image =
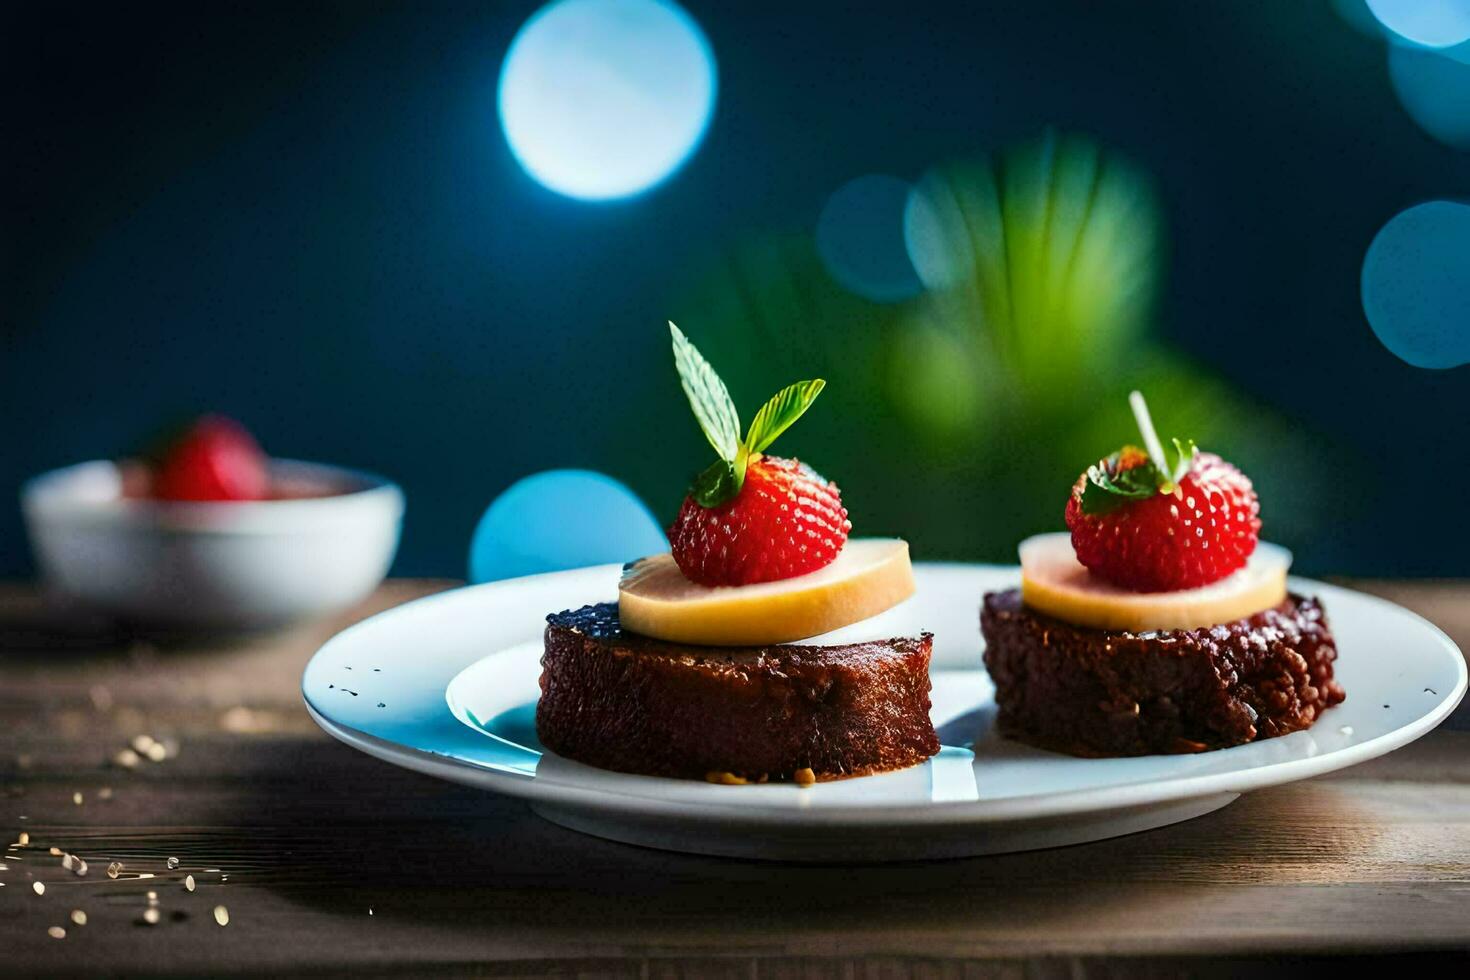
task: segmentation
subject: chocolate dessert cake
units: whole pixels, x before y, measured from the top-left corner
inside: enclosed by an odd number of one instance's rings
[[[1143,632],[1107,631],[1077,626],[1047,616],[1023,605],[1019,589],[986,594],[980,621],[986,644],[984,660],[996,688],[997,726],[1003,734],[1037,746],[1083,756],[1119,756],[1194,752],[1236,745],[1308,728],[1322,711],[1344,700],[1344,692],[1332,674],[1337,650],[1319,601],[1291,594],[1277,606],[1233,622],[1201,628]]]
[[[939,743],[929,717],[931,635],[837,646],[777,645],[758,647],[693,646],[659,640],[622,631],[616,603],[604,603],[548,616],[536,724],[541,744],[559,755],[595,766],[630,773],[736,782],[827,780],[900,769],[923,761],[938,751]]]

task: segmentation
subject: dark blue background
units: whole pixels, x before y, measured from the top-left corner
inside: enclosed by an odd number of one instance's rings
[[[1370,462],[1371,472],[1342,472],[1335,512],[1353,515],[1330,550],[1338,572],[1466,574],[1470,529],[1465,510],[1470,369],[1428,373],[1398,362],[1370,335],[1357,298],[1361,257],[1379,226],[1408,204],[1470,193],[1470,159],[1425,137],[1399,107],[1387,81],[1384,47],[1336,17],[1329,3],[881,3],[690,3],[720,62],[720,103],[706,143],[671,182],[632,202],[587,206],[538,187],[512,161],[495,120],[495,82],[508,42],[535,4],[44,5],[5,14],[5,276],[0,382],[0,489],[48,467],[131,450],[172,419],[207,407],[241,417],[274,454],[327,460],[381,471],[402,481],[411,503],[397,572],[462,574],[467,537],[482,506],[517,476],[554,465],[594,466],[630,482],[663,517],[671,516],[700,445],[673,385],[663,325],[672,285],[696,258],[756,229],[811,226],[832,189],[872,171],[913,179],[936,160],[1032,136],[1049,123],[1098,136],[1155,174],[1170,228],[1171,251],[1162,320],[1167,337],[1249,394]],[[0,575],[29,567],[17,510],[0,506]],[[638,432],[609,408],[648,388],[670,414]]]

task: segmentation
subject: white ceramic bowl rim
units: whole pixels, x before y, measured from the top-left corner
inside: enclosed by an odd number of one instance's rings
[[[308,477],[348,489],[325,496],[253,501],[163,501],[123,497],[119,465],[110,460],[92,460],[45,472],[28,480],[21,488],[21,506],[30,520],[215,533],[272,533],[329,528],[362,509],[389,506],[400,516],[404,507],[403,489],[388,479],[362,470],[298,460],[274,458],[269,462],[272,472],[285,476]]]

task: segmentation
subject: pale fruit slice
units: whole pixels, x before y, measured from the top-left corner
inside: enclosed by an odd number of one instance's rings
[[[817,571],[790,579],[735,587],[706,587],[687,580],[668,552],[643,559],[627,567],[619,587],[619,616],[623,629],[668,641],[713,646],[750,646],[789,642],[823,634],[877,615],[913,595],[915,588],[907,543],[901,539],[849,539],[834,562]]]
[[[1155,593],[1136,592],[1105,582],[1077,561],[1068,532],[1035,535],[1020,544],[1023,603],[1036,611],[1074,625],[1101,629],[1137,632],[1197,628],[1231,622],[1278,605],[1286,597],[1286,577],[1292,556],[1285,548],[1260,542],[1243,569],[1201,588]]]

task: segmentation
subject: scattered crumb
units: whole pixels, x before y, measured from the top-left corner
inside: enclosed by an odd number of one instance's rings
[[[29,845],[30,841],[30,835],[25,831],[21,831],[18,835],[16,843],[21,846]]]
[[[98,798],[105,801],[113,798],[113,791],[111,787],[102,787],[98,792]]]
[[[810,767],[799,769],[794,773],[794,779],[797,784],[804,787],[812,785],[817,781],[814,772]]]
[[[180,862],[178,858],[174,856],[171,856],[167,858],[166,864],[168,869],[171,870],[175,869],[179,866]]]
[[[45,884],[40,881],[34,881],[32,887],[37,896],[44,895],[45,889]]]
[[[75,791],[72,795],[72,801],[74,805],[81,806],[84,800],[83,795],[80,791]]]
[[[149,760],[155,762],[160,762],[167,758],[168,753],[166,748],[162,743],[154,742],[149,748],[146,753]]]
[[[155,744],[155,740],[150,736],[146,734],[140,734],[131,739],[131,747],[140,755],[147,754],[150,748]]]
[[[125,866],[120,862],[114,861],[109,864],[106,871],[109,878],[116,879]]]
[[[113,758],[113,762],[117,765],[124,768],[134,768],[140,763],[140,757],[132,748],[125,748],[116,753]]]
[[[707,782],[724,785],[746,785],[748,780],[732,773],[719,771],[712,771],[705,774],[705,778]]]
[[[78,926],[85,926],[88,920],[86,912],[80,909],[74,909],[70,915],[71,921]]]
[[[66,931],[63,927],[57,926],[52,926],[48,928],[48,934],[51,938],[58,939],[64,939],[66,935]]]
[[[196,884],[194,877],[191,873],[184,878],[184,886],[187,891],[192,892],[195,890]]]
[[[213,913],[216,923],[222,927],[228,925],[229,921],[229,914],[227,909],[224,905],[219,905],[214,908]]]
[[[55,846],[50,846],[48,853],[52,856],[62,856],[63,852],[60,848]]]
[[[142,921],[149,925],[155,925],[160,921],[161,915],[159,909],[155,907],[149,907],[143,912]]]

